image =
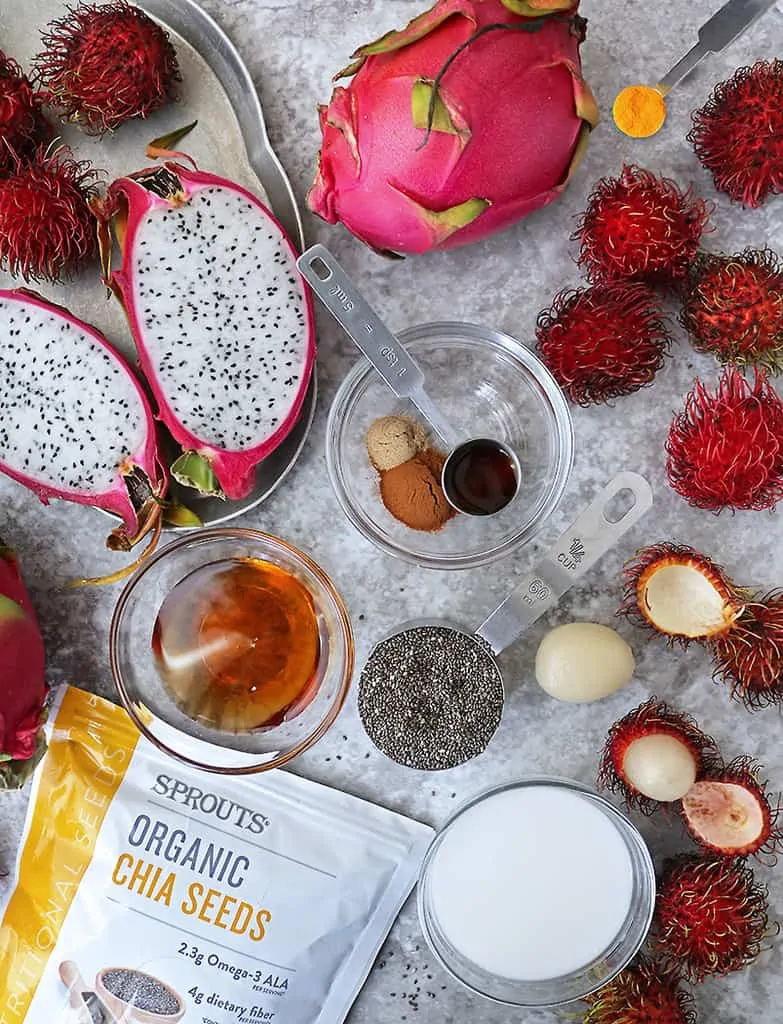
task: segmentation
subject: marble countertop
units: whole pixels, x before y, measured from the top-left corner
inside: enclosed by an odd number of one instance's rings
[[[751,714],[711,681],[708,655],[696,647],[682,653],[616,619],[621,563],[640,545],[670,538],[691,544],[722,561],[739,581],[767,589],[783,584],[780,512],[711,515],[688,507],[665,483],[663,442],[670,418],[696,375],[717,379],[713,360],[694,353],[682,334],[654,387],[606,407],[575,409],[576,461],[563,502],[535,542],[494,567],[450,575],[411,566],[378,552],[343,519],[328,483],[324,455],[324,431],[330,400],[356,355],[350,343],[319,308],[319,408],[304,453],[284,487],[241,523],[278,534],[310,553],[334,579],[351,610],[360,666],[374,641],[402,621],[430,613],[476,625],[594,494],[619,469],[643,472],[655,487],[655,510],[556,607],[501,658],[510,691],[502,727],[484,755],[454,771],[424,776],[395,765],[376,753],[360,726],[352,696],[337,723],[317,746],[295,763],[294,771],[439,825],[461,801],[483,788],[528,773],[550,773],[591,782],[609,723],[653,693],[688,711],[718,740],[727,757],[746,753],[762,759],[774,790],[783,789],[783,750],[780,714],[773,708]],[[773,10],[724,53],[705,62],[669,99],[669,118],[659,137],[636,142],[617,133],[610,120],[612,98],[624,84],[655,80],[690,46],[718,0],[662,5],[643,0],[584,0],[582,13],[590,20],[582,61],[605,117],[572,184],[561,199],[504,234],[466,249],[391,263],[376,257],[343,231],[306,215],[307,239],[327,242],[394,329],[441,318],[485,322],[531,342],[536,315],[562,287],[579,283],[569,235],[592,182],[631,160],[688,183],[715,204],[710,248],[736,251],[747,245],[782,244],[783,198],[770,200],[760,211],[742,210],[717,193],[685,140],[691,110],[703,102],[714,84],[742,65],[781,54],[783,14]],[[424,6],[411,0],[201,0],[241,49],[262,97],[271,138],[301,202],[311,181],[319,141],[315,105],[328,99],[331,75],[356,46],[405,23]],[[45,508],[19,486],[0,478],[0,529],[20,555],[46,639],[50,677],[112,696],[106,636],[117,589],[64,591],[62,584],[77,575],[107,571],[116,564],[96,539],[105,524],[97,512],[60,503]],[[548,1023],[556,1018],[547,1012],[515,1011],[475,998],[451,980],[429,956],[410,900],[394,928],[349,1018],[352,1024]],[[632,684],[612,697],[591,705],[556,704],[535,685],[532,671],[535,648],[548,627],[574,618],[616,624],[635,649],[638,667]],[[742,973],[705,983],[695,991],[701,1021],[734,1024],[777,1018],[783,997],[779,945]],[[27,800],[27,792],[2,797],[0,870],[11,868]],[[653,820],[640,822],[656,856],[688,845],[676,827]],[[761,867],[756,871],[769,885],[773,914],[783,911],[783,870]]]

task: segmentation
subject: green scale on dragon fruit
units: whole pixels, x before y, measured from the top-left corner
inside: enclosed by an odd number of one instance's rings
[[[176,479],[202,493],[240,500],[253,490],[257,465],[287,437],[299,417],[311,378],[315,352],[312,303],[296,267],[296,250],[278,222],[257,198],[234,182],[170,161],[114,181],[103,200],[96,203],[105,280],[123,304],[136,342],[140,366],[158,404],[158,415],[184,453],[170,467]],[[111,253],[115,237],[122,251],[121,267],[111,270]]]
[[[96,329],[30,291],[0,291],[0,440],[0,470],[34,492],[44,504],[54,497],[106,510],[123,521],[107,538],[107,546],[115,550],[128,550],[157,525],[169,477],[159,457],[153,412],[131,368]]]
[[[441,0],[402,28],[356,50],[354,61],[334,78],[352,78],[348,85],[335,87],[329,105],[318,106],[322,136],[317,175],[307,200],[311,210],[330,223],[340,223],[371,248],[389,254],[412,254],[470,244],[502,230],[560,196],[582,157],[600,112],[582,75],[579,50],[587,23],[577,15],[579,0]]]
[[[0,538],[0,790],[20,787],[29,775],[43,749],[41,727],[47,693],[44,647],[33,606],[23,581],[17,559]]]

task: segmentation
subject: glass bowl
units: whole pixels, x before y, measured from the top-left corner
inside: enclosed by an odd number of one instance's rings
[[[443,967],[466,988],[495,1002],[517,1007],[556,1007],[584,999],[608,983],[634,958],[645,940],[653,915],[656,889],[654,865],[642,835],[624,814],[588,787],[574,781],[553,777],[527,777],[483,792],[459,808],[435,837],[422,864],[418,889],[418,915],[428,945]],[[574,842],[565,844],[557,817],[546,820],[547,800],[551,810],[570,811]],[[539,802],[526,822],[513,797],[526,788]],[[515,826],[526,833],[527,849],[520,853],[510,835]],[[484,909],[491,906],[497,897],[498,915],[481,920]],[[519,923],[529,921],[529,939],[518,936]],[[489,851],[494,843],[496,850],[511,849],[508,861]],[[519,900],[513,891],[517,881],[529,891]],[[560,964],[551,977],[542,964]],[[615,896],[624,878],[625,897]],[[554,876],[564,881],[551,885]],[[512,860],[512,877],[506,877]]]
[[[436,532],[414,531],[390,515],[380,498],[379,475],[369,462],[364,440],[372,421],[387,415],[405,415],[422,423],[422,417],[410,402],[396,398],[365,359],[351,369],[335,396],[328,418],[326,448],[327,468],[337,498],[347,518],[367,538],[384,551],[418,565],[440,569],[462,569],[498,560],[532,539],[556,507],[565,488],[573,460],[573,427],[565,396],[548,370],[528,347],[498,330],[470,324],[445,322],[420,325],[400,332],[399,339],[424,369],[427,390],[444,415],[465,438],[488,437],[503,441],[518,453],[522,469],[519,492],[508,506],[492,517],[455,516]]]
[[[248,774],[279,767],[312,746],[331,726],[345,701],[353,671],[354,643],[347,610],[328,577],[310,558],[283,540],[250,529],[214,528],[187,535],[156,552],[127,583],[116,606],[110,628],[110,664],[121,702],[142,734],[163,751],[193,767],[223,774]],[[305,587],[314,605],[319,633],[318,665],[307,695],[314,694],[304,708],[296,703],[280,723],[249,732],[231,733],[196,720],[181,711],[162,682],[155,663],[152,645],[153,628],[162,603],[173,587],[192,571],[211,564],[251,557],[274,564],[294,576]]]

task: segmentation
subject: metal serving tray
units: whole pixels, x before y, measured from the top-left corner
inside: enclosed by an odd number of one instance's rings
[[[168,30],[178,56],[182,77],[181,100],[152,115],[148,120],[125,123],[116,132],[101,139],[90,138],[73,125],[61,125],[60,134],[78,159],[90,159],[107,181],[147,165],[144,148],[151,139],[194,120],[200,122],[182,145],[200,166],[235,180],[262,198],[279,219],[300,251],[304,246],[302,220],[289,182],[269,140],[259,97],[244,62],[226,34],[194,0],[139,0],[138,5]],[[208,525],[224,523],[258,506],[279,486],[301,453],[315,413],[317,386],[315,373],[298,423],[284,443],[258,467],[255,489],[242,501],[197,498],[192,490],[172,491]],[[40,292],[100,329],[135,363],[134,347],[124,315],[116,299],[108,299],[95,265],[65,284],[38,286]],[[67,8],[60,0],[0,0],[0,35],[3,50],[29,69],[29,60],[40,48],[40,31],[51,21],[65,15]],[[21,283],[0,271],[0,287],[18,287]]]

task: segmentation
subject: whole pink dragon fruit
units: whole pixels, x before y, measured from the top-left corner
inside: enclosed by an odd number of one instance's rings
[[[577,164],[599,115],[595,101],[581,74],[579,46],[584,38],[585,21],[577,15],[578,0],[441,0],[399,32],[391,32],[356,51],[354,62],[334,78],[354,76],[348,86],[335,88],[329,105],[319,107],[322,140],[317,177],[307,198],[311,209],[330,223],[342,222],[359,239],[385,254],[411,254],[469,244],[507,227],[560,195]]]
[[[15,788],[23,783],[34,764],[34,756],[43,746],[40,730],[47,691],[44,675],[45,661],[44,648],[33,607],[21,576],[17,560],[0,539],[0,789]]]

